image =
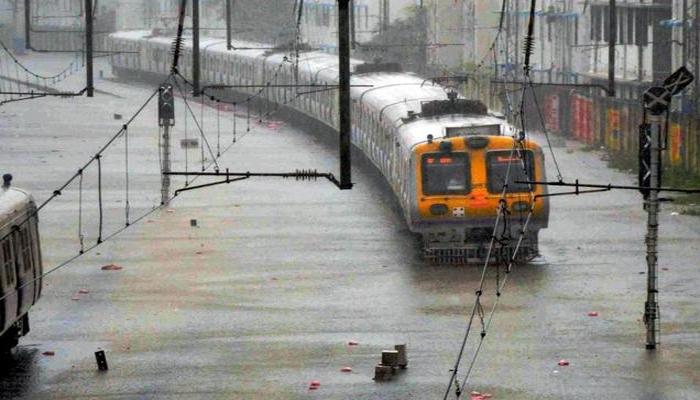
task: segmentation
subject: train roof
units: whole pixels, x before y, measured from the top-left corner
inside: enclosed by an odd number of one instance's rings
[[[419,143],[426,141],[429,134],[437,139],[445,136],[447,127],[461,127],[495,125],[509,126],[505,119],[497,117],[493,113],[481,114],[449,114],[405,120],[411,113],[420,114],[422,110],[422,102],[448,99],[447,88],[410,72],[374,72],[363,74],[352,74],[351,85],[366,85],[367,87],[356,86],[351,89],[352,100],[374,111],[389,125],[394,126],[401,131],[398,139],[404,147],[410,148]],[[308,77],[308,82],[317,83],[338,84],[338,60],[337,55],[316,51],[302,51],[299,56],[299,75]],[[235,39],[231,42],[236,49],[235,54],[240,57],[263,59],[267,62],[291,68],[291,51],[273,50],[267,45]],[[132,40],[146,40],[170,46],[174,37],[152,35],[151,31],[128,31],[113,33],[111,37]],[[200,44],[203,52],[220,55],[231,54],[224,39],[201,37]],[[192,48],[192,36],[183,36],[183,47]],[[366,62],[358,59],[350,59],[351,70]],[[511,132],[501,132],[507,134]]]
[[[23,212],[33,203],[33,199],[31,195],[23,190],[13,187],[7,188],[0,188],[0,229],[4,228],[12,219]]]

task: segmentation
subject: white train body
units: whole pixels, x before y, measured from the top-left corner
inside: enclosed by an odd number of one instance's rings
[[[18,339],[29,331],[29,323],[28,314],[31,307],[37,302],[41,295],[42,283],[42,265],[35,203],[30,195],[25,191],[6,185],[0,188],[0,299],[0,352],[5,352],[16,346]]]
[[[352,58],[352,142],[381,171],[398,199],[410,230],[423,235],[442,234],[454,237],[454,232],[460,232],[462,245],[466,239],[464,232],[478,222],[479,227],[493,224],[493,218],[442,220],[422,217],[417,203],[421,197],[417,173],[420,163],[415,152],[416,147],[427,142],[430,135],[437,142],[450,136],[449,131],[462,131],[458,136],[479,135],[512,135],[512,128],[504,119],[488,113],[478,115],[452,114],[438,115],[428,118],[420,117],[422,102],[448,99],[445,88],[412,73],[394,72],[380,72],[358,73],[356,68],[364,62]],[[234,51],[227,50],[225,41],[218,39],[202,39],[200,43],[202,84],[237,85],[285,84],[318,85],[338,85],[338,57],[323,52],[307,51],[301,53],[298,63],[298,81],[295,81],[295,65],[286,53],[266,50],[264,45],[239,41],[233,41]],[[130,76],[136,74],[157,77],[167,76],[170,72],[172,38],[151,36],[151,32],[143,31],[116,32],[107,39],[112,51],[133,51],[137,52],[112,55],[113,70],[119,75]],[[260,97],[268,101],[281,104],[338,130],[338,92],[334,90],[316,90],[309,88],[270,87],[263,90]],[[185,39],[179,69],[180,73],[186,77],[192,76],[191,61],[191,40]],[[235,93],[252,95],[258,92],[260,88],[234,88]],[[543,223],[533,222],[536,229],[546,227],[546,217]],[[297,92],[313,92],[294,99]]]

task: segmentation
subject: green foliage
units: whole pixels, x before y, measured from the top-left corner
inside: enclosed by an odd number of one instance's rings
[[[407,17],[390,24],[387,30],[377,35],[371,41],[356,45],[355,55],[362,59],[375,61],[400,63],[404,70],[410,70],[418,72],[425,68],[426,61],[424,56],[427,43],[427,36],[424,29],[419,28],[424,25],[421,11],[415,7],[411,7]]]

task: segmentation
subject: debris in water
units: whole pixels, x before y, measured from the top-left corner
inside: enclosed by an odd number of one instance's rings
[[[352,368],[348,366],[346,366],[341,368],[341,372],[343,372],[347,373],[352,372]]]
[[[89,294],[89,291],[90,290],[82,288],[84,289],[79,289],[78,292],[80,294]]]
[[[109,265],[102,266],[101,269],[105,271],[117,271],[122,270],[122,267],[114,264],[107,264]]]
[[[595,311],[591,311],[586,314],[590,317],[598,317],[599,315],[599,313]]]
[[[42,353],[45,356],[54,356],[55,354],[55,352],[53,351],[46,351]]]
[[[560,366],[569,366],[570,364],[571,363],[567,360],[563,359],[558,362],[559,367]]]
[[[355,346],[359,345],[359,342],[358,342],[354,340],[351,340],[347,342],[348,346]]]
[[[312,380],[309,385],[309,390],[317,390],[320,386],[320,381],[316,380]]]

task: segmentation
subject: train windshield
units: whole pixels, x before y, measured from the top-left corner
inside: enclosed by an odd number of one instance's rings
[[[533,152],[529,150],[519,151],[504,150],[506,151],[494,151],[487,153],[487,161],[488,191],[493,194],[502,193],[506,177],[508,175],[508,180],[507,193],[520,193],[529,191],[529,185],[515,182],[522,181],[528,181],[534,178]]]
[[[432,153],[430,154],[424,154],[422,160],[422,183],[424,195],[439,195],[462,194],[469,193],[471,185],[469,159],[467,153]]]

